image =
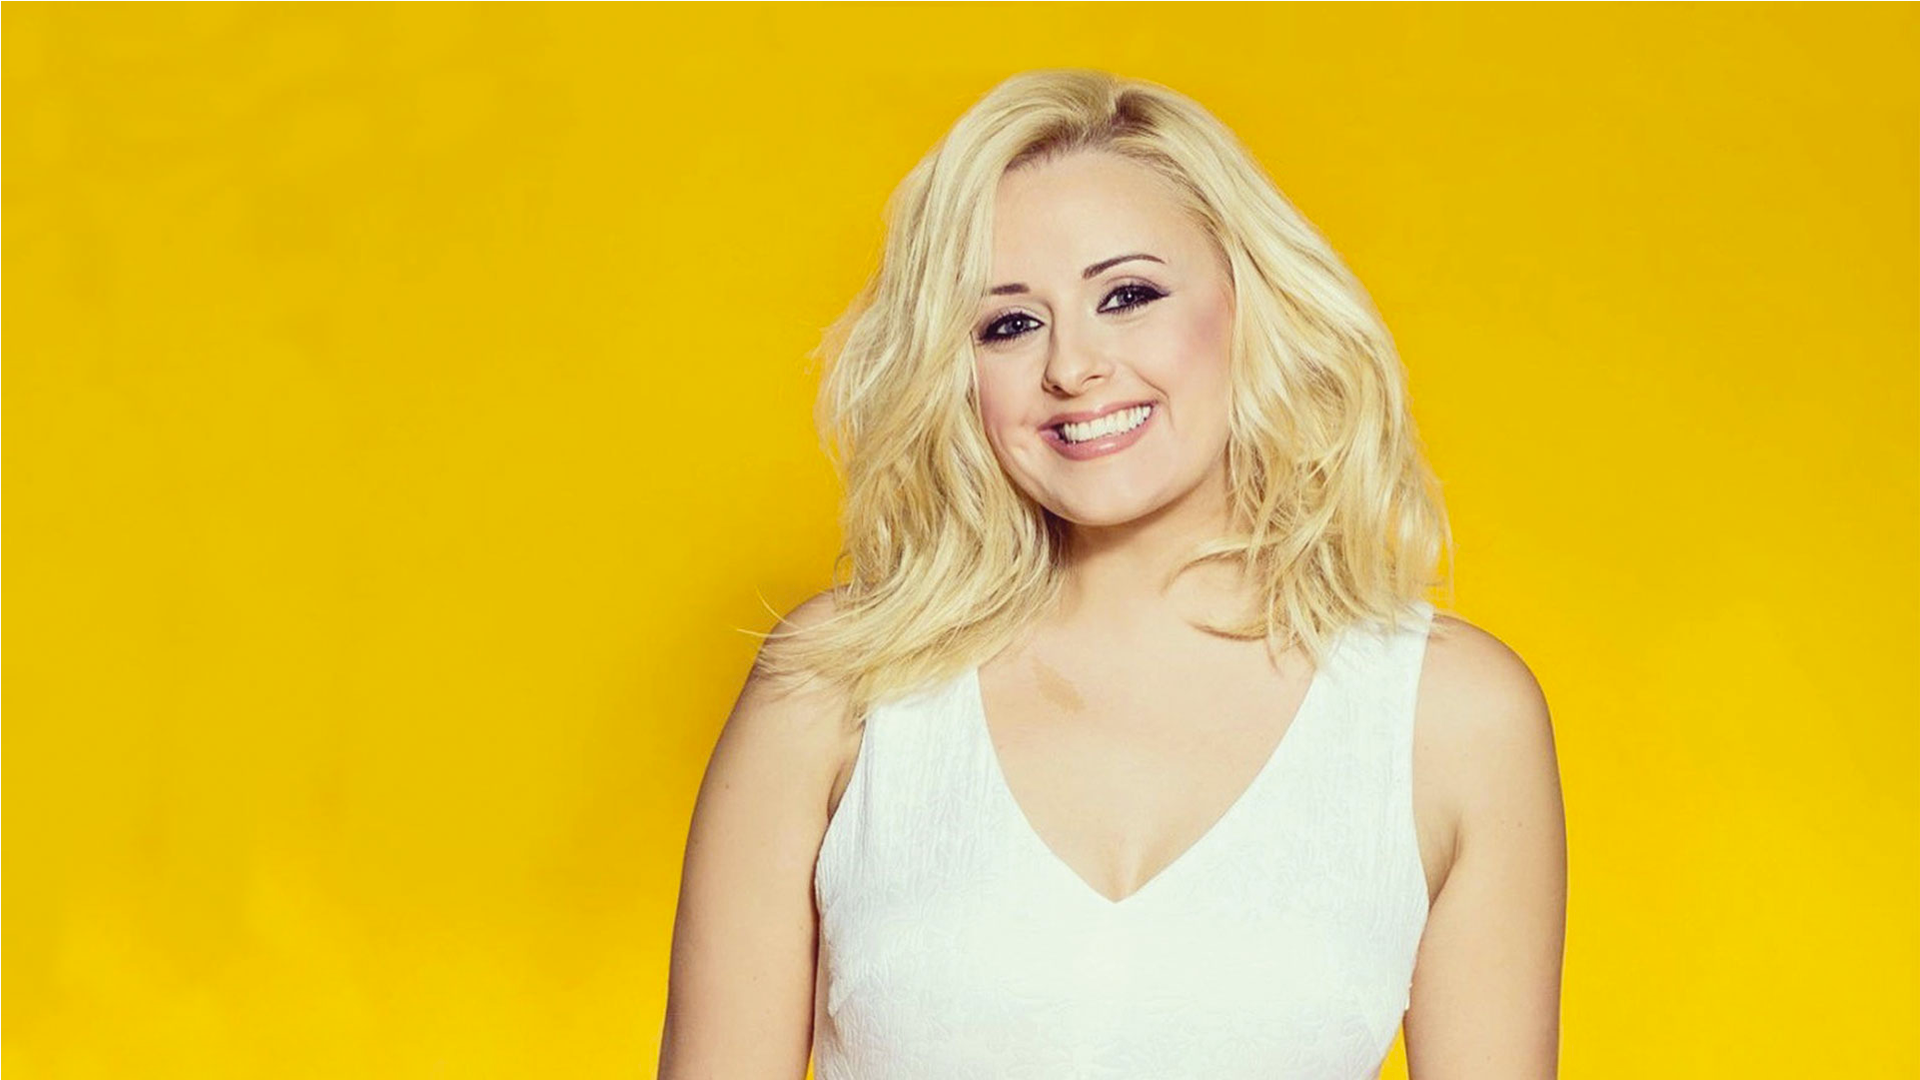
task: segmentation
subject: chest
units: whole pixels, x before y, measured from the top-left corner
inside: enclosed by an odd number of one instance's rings
[[[1347,682],[1296,669],[1265,685],[1193,676],[1208,694],[1118,680],[1073,686],[1081,707],[1041,707],[1045,690],[982,666],[939,691],[873,717],[839,831],[829,835],[818,876],[821,924],[817,1027],[824,1076],[935,1075],[1057,1076],[1368,1077],[1383,1056],[1409,1000],[1410,974],[1425,913],[1392,718]],[[1182,813],[1191,835],[1168,831]]]
[[[1393,638],[1351,635],[1321,667],[1286,659],[1268,669],[1185,663],[1174,657],[1104,668],[999,656],[924,691],[889,703],[870,716],[844,798],[824,839],[815,874],[820,944],[815,1026],[822,1080],[869,1076],[1364,1077],[1375,1075],[1410,999],[1411,974],[1432,895],[1422,877],[1426,824],[1416,821],[1412,692],[1423,638],[1410,632]]]
[[[977,671],[978,724],[1008,801],[1039,842],[1098,895],[1117,903],[1134,894],[1204,838],[1276,760],[1310,699],[1315,675],[1303,657],[1291,657],[1276,667],[1262,653],[1207,660],[1139,665],[1135,670],[1066,665],[1016,653]]]

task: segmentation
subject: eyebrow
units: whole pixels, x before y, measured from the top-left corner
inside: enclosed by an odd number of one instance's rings
[[[1135,259],[1144,259],[1165,264],[1164,260],[1148,253],[1132,253],[1117,256],[1097,262],[1085,268],[1082,272],[1083,280],[1090,279],[1115,265]],[[995,286],[988,290],[988,295],[1003,295],[1025,293],[1030,291],[1027,285],[1020,283],[1011,283]]]

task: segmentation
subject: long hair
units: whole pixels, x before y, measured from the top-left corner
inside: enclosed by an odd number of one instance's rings
[[[843,480],[842,547],[833,565],[830,613],[768,633],[757,663],[769,673],[808,673],[841,685],[855,721],[876,702],[956,673],[996,653],[1057,600],[1064,576],[1067,526],[1013,485],[993,454],[980,420],[970,327],[989,282],[994,195],[1005,171],[1081,150],[1110,151],[1153,169],[1212,236],[1230,271],[1235,296],[1227,463],[1232,527],[1193,550],[1167,581],[1202,561],[1233,560],[1265,591],[1262,613],[1242,624],[1199,628],[1240,640],[1264,639],[1275,656],[1299,643],[1318,665],[1334,633],[1362,619],[1397,626],[1409,603],[1450,578],[1452,537],[1437,481],[1425,461],[1408,407],[1403,365],[1371,298],[1321,235],[1280,192],[1228,128],[1191,99],[1158,84],[1091,70],[1038,70],[1010,76],[979,100],[915,166],[889,197],[882,263],[811,355],[824,366],[815,417],[823,447]]]

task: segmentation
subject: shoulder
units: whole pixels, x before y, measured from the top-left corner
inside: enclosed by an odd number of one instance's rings
[[[838,594],[833,590],[829,589],[817,593],[797,605],[783,617],[783,623],[795,626],[804,626],[816,624],[830,618],[839,612]]]
[[[804,695],[811,712],[813,748],[825,763],[827,779],[822,799],[829,821],[837,807],[850,779],[861,746],[862,724],[852,714],[849,697],[844,687],[826,685],[817,680],[811,680],[794,692]],[[816,594],[795,607],[782,621],[782,630],[803,629],[820,624],[838,615],[841,609],[838,595],[832,589]]]
[[[806,631],[831,620],[840,610],[837,596],[831,589],[817,593],[796,605],[781,617],[769,635],[769,641],[762,645],[748,680],[748,689],[762,699],[783,699],[796,696],[809,700],[826,700],[832,697],[835,689],[825,680],[811,673],[774,671],[768,663],[772,640],[777,637]]]
[[[1495,735],[1505,728],[1508,735],[1519,733],[1511,729],[1543,727],[1548,721],[1544,692],[1527,663],[1511,647],[1490,632],[1453,614],[1436,613],[1428,640],[1420,684],[1420,703],[1447,724],[1478,729],[1468,734]]]
[[[721,731],[710,768],[725,782],[740,782],[764,791],[785,790],[789,799],[826,809],[826,792],[839,771],[848,736],[847,695],[840,685],[813,674],[772,672],[762,663],[767,649],[763,646]],[[831,617],[837,609],[831,593],[820,593],[799,604],[782,617],[776,633],[804,628]]]
[[[827,821],[826,791],[838,765],[842,695],[832,682],[804,675],[775,675],[757,658],[715,744],[691,815],[674,926],[667,1012],[662,1038],[662,1076],[800,1076],[806,1067],[806,1030],[815,982],[814,875]],[[831,611],[830,605],[808,601],[782,621],[818,619]],[[756,1033],[752,1039],[740,1039],[743,1023]]]
[[[1412,1074],[1553,1076],[1567,893],[1567,832],[1545,694],[1528,666],[1512,648],[1485,630],[1455,617],[1438,617],[1429,636],[1415,719],[1415,773],[1433,786],[1435,821],[1452,816],[1448,837],[1434,837],[1442,873],[1421,936],[1405,1022],[1407,1056]]]
[[[1418,686],[1415,713],[1418,751],[1441,798],[1457,851],[1502,816],[1558,813],[1558,774],[1550,712],[1543,689],[1523,657],[1494,634],[1457,616],[1437,612],[1429,637]]]

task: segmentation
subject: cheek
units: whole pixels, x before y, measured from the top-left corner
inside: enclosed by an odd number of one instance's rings
[[[1207,358],[1221,381],[1225,382],[1230,360],[1234,313],[1232,298],[1229,292],[1222,290],[1217,297],[1215,303],[1198,322],[1195,346],[1200,355]]]
[[[1222,301],[1195,315],[1177,328],[1165,354],[1169,362],[1169,375],[1182,388],[1203,398],[1217,397],[1224,401],[1229,382],[1233,312],[1229,302]]]
[[[997,447],[1000,443],[1000,434],[1008,425],[1020,422],[1018,397],[1002,379],[997,379],[988,364],[976,364],[975,381],[978,406],[982,425],[990,441]]]

